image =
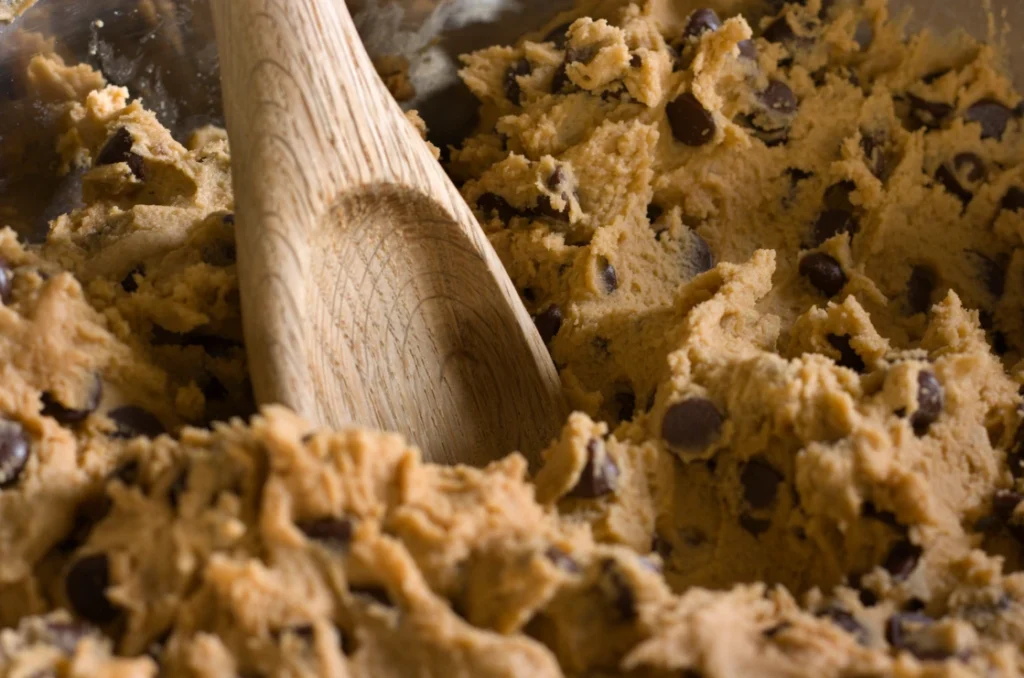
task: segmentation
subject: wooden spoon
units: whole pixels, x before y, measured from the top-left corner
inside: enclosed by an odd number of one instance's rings
[[[226,121],[232,148],[240,283],[245,335],[256,398],[261,403],[283,403],[320,424],[338,427],[355,423],[405,433],[432,461],[484,464],[514,449],[534,456],[556,433],[565,413],[558,376],[546,349],[506,273],[467,205],[376,75],[343,2],[336,0],[214,0],[212,4],[220,54]]]

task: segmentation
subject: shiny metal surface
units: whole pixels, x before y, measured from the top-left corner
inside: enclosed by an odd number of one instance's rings
[[[24,33],[38,33],[54,40],[55,51],[70,61],[86,62],[100,69],[109,81],[129,87],[180,139],[197,126],[221,120],[217,56],[207,0],[41,0],[13,25],[0,26],[0,104],[18,97],[11,75],[26,62]],[[428,122],[432,139],[441,146],[458,140],[472,124],[476,103],[457,79],[458,55],[487,45],[509,43],[573,4],[573,0],[352,0],[348,3],[371,55],[399,54],[408,58],[417,96],[404,105],[417,108]],[[940,32],[961,28],[1004,49],[1019,86],[1024,86],[1024,0],[892,0],[893,13],[912,8],[911,28],[929,26]],[[28,135],[32,116],[4,116],[0,118],[0,146],[13,135]],[[0,218],[4,217],[4,197],[12,188],[7,176],[21,168],[0,166]],[[53,179],[53,193],[62,187]],[[53,213],[54,205],[47,203],[47,213]]]

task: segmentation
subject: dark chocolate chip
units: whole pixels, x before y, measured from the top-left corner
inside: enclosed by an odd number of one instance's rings
[[[634,54],[631,56],[630,63],[631,67],[635,68],[639,68],[643,65],[642,57],[638,54]]]
[[[1009,263],[1009,258],[1007,254],[1003,253],[991,257],[977,251],[968,250],[977,262],[980,270],[981,277],[988,291],[997,299],[1001,298],[1004,293],[1007,270]]]
[[[310,539],[321,543],[333,549],[346,549],[351,542],[354,527],[351,519],[329,516],[314,519],[296,522],[296,527]]]
[[[129,272],[121,282],[121,287],[128,294],[136,292],[139,287],[137,277],[143,277],[145,273],[144,267],[140,265]]]
[[[829,209],[822,212],[815,224],[813,230],[813,246],[820,246],[830,239],[843,233],[854,235],[859,231],[859,223],[852,213],[842,210]]]
[[[76,614],[90,622],[101,625],[113,622],[119,615],[120,610],[107,598],[106,591],[110,584],[109,560],[106,554],[99,553],[82,557],[75,562],[67,573],[65,581],[65,594],[72,609]]]
[[[612,560],[607,560],[602,563],[602,587],[611,600],[613,605],[621,618],[628,621],[636,618],[637,614],[635,595],[625,579],[618,570],[616,563]]]
[[[907,94],[910,103],[912,115],[923,125],[930,128],[936,128],[941,126],[943,122],[953,111],[953,106],[945,103],[928,101],[912,94]]]
[[[965,205],[969,203],[973,198],[973,193],[962,186],[959,181],[955,173],[946,165],[940,165],[936,171],[935,178],[948,192],[956,197]]]
[[[758,55],[757,48],[753,40],[746,39],[736,43],[741,57],[750,60],[756,60]]]
[[[229,213],[222,216],[222,222],[226,225],[235,226],[235,217],[234,213]]]
[[[127,405],[112,410],[106,414],[116,424],[116,430],[112,433],[111,437],[128,439],[142,436],[154,438],[166,432],[164,425],[154,414],[138,406]]]
[[[1024,209],[1024,189],[1016,186],[1011,186],[1001,201],[1001,209],[1011,211],[1016,211]]]
[[[897,520],[895,514],[889,511],[880,511],[873,502],[867,501],[863,503],[861,512],[864,517],[876,520],[896,529],[902,529]]]
[[[671,448],[687,452],[702,452],[719,439],[724,418],[710,400],[699,397],[692,397],[670,406],[663,415],[661,436]]]
[[[790,87],[781,81],[772,79],[769,83],[766,89],[759,94],[759,99],[766,108],[772,111],[788,115],[793,113],[797,110],[798,104],[798,100]]]
[[[771,521],[767,519],[762,519],[754,517],[748,514],[742,514],[739,518],[739,523],[741,527],[752,535],[757,536],[769,530],[771,526]]]
[[[533,70],[529,62],[524,58],[512,64],[508,68],[505,73],[503,84],[505,94],[507,99],[518,107],[521,103],[521,87],[517,77],[529,75]]]
[[[607,451],[603,440],[595,438],[589,441],[587,445],[587,459],[576,485],[567,495],[574,498],[591,499],[602,497],[615,492],[619,475],[618,467]]]
[[[136,177],[142,181],[145,177],[145,164],[143,158],[133,151],[134,139],[131,133],[126,128],[121,127],[109,138],[97,155],[95,162],[96,166],[120,163],[127,163],[129,168]]]
[[[551,85],[551,93],[554,94],[564,93],[569,86],[573,84],[567,73],[568,62],[566,61],[559,65],[553,75]]]
[[[993,138],[1001,140],[1009,122],[1013,117],[1013,111],[1008,107],[997,101],[991,100],[982,100],[969,107],[964,113],[964,119],[969,123],[975,122],[980,123],[982,131],[981,139]]]
[[[754,509],[761,509],[766,508],[774,502],[779,484],[784,479],[783,475],[763,458],[758,457],[752,459],[745,465],[741,474],[741,482],[744,488],[744,497],[747,503]]]
[[[514,217],[518,215],[518,211],[513,207],[502,197],[494,193],[486,193],[477,198],[477,206],[481,213],[487,218],[491,218],[496,216],[503,222],[507,223]]]
[[[617,290],[619,285],[616,270],[606,257],[599,257],[597,262],[598,270],[598,274],[604,290],[606,294],[611,294]]]
[[[713,140],[717,127],[712,113],[705,108],[692,93],[686,92],[677,97],[666,106],[666,115],[674,137],[680,142],[689,146],[697,147],[707,144]]]
[[[892,575],[893,580],[899,582],[907,579],[917,567],[922,552],[922,548],[906,540],[894,543],[882,566]]]
[[[813,172],[808,171],[798,168],[792,167],[785,170],[790,179],[791,184],[795,186],[799,183],[814,176]]]
[[[558,333],[563,323],[563,315],[560,307],[556,304],[552,304],[534,318],[534,322],[543,341],[548,345]]]
[[[547,185],[550,190],[555,191],[559,190],[562,184],[565,180],[565,172],[562,166],[557,166],[547,180]]]
[[[845,286],[848,280],[841,266],[837,260],[826,254],[817,252],[805,255],[801,260],[799,266],[799,273],[807,278],[814,287],[827,297],[832,297],[840,293]]]
[[[16,484],[28,461],[30,450],[30,444],[23,428],[19,423],[9,420],[0,418],[0,490],[9,488]]]
[[[223,337],[207,334],[203,327],[197,328],[185,333],[172,332],[158,325],[153,325],[151,332],[151,341],[154,346],[176,346],[183,347],[196,346],[201,348],[212,357],[228,357],[235,351],[243,349],[243,344],[239,341]]]
[[[791,40],[796,36],[788,20],[788,15],[783,15],[775,20],[764,29],[763,36],[767,41],[775,43],[782,43]]]
[[[46,623],[45,630],[48,640],[52,646],[68,655],[73,654],[79,643],[90,636],[99,635],[93,627],[78,621],[51,621]],[[29,674],[34,676],[37,674]]]
[[[684,36],[689,37],[697,37],[708,31],[715,31],[721,27],[721,21],[715,10],[708,8],[702,8],[694,11],[690,16],[684,31]]]
[[[391,598],[389,592],[385,587],[377,586],[350,586],[350,591],[353,596],[365,599],[372,603],[385,607],[391,608],[395,606]]]
[[[875,36],[874,28],[868,20],[862,20],[857,25],[852,38],[857,42],[862,52],[865,50],[873,43]]]
[[[10,303],[13,290],[14,273],[8,262],[0,256],[0,299],[5,305]]]
[[[934,373],[927,371],[921,371],[918,375],[918,392],[917,396],[918,408],[909,420],[917,436],[923,436],[942,413],[944,405],[944,390]]]
[[[629,421],[633,417],[636,407],[636,397],[632,390],[615,392],[614,399],[617,416],[620,421]]]
[[[206,401],[223,401],[227,399],[230,394],[227,388],[217,377],[212,374],[207,374],[204,381],[201,383],[200,387]]]
[[[866,133],[862,133],[861,145],[866,161],[867,166],[876,177],[883,180],[888,175],[888,161],[885,150],[885,137],[880,133]]]
[[[647,215],[648,221],[652,224],[660,218],[664,213],[664,209],[660,206],[652,203],[647,206]]]
[[[568,33],[571,23],[565,23],[554,27],[546,34],[542,40],[542,42],[553,42],[556,48],[560,49],[564,49],[568,39]]]
[[[102,398],[102,380],[98,377],[94,377],[92,385],[87,395],[87,399],[82,408],[72,409],[67,407],[59,402],[48,392],[44,392],[41,397],[42,406],[41,415],[53,418],[63,425],[69,426],[82,421],[97,409]]]
[[[993,497],[993,512],[1004,523],[1009,522],[1013,516],[1017,508],[1024,500],[1024,495],[1011,490],[998,490]]]
[[[970,182],[978,182],[983,181],[987,173],[985,163],[977,154],[970,152],[965,152],[955,155],[953,162],[954,168],[958,176],[966,178]]]
[[[818,616],[829,619],[832,623],[853,636],[860,645],[867,646],[870,641],[870,634],[865,626],[860,623],[852,613],[845,609],[836,605],[831,605],[821,612]]]
[[[538,197],[537,204],[531,211],[531,214],[544,218],[548,218],[559,222],[568,223],[570,220],[570,208],[568,196],[565,192],[561,196],[565,203],[563,209],[556,209],[553,205],[549,196],[543,194]]]
[[[852,201],[851,196],[853,192],[857,190],[857,186],[853,181],[847,180],[843,180],[829,186],[826,190],[823,196],[823,204],[827,210],[843,211],[852,213],[856,211],[856,207]]]
[[[829,344],[840,353],[840,358],[837,364],[862,374],[866,368],[864,361],[854,349],[851,344],[851,337],[848,335],[839,335],[831,334],[826,337]]]
[[[695,232],[691,232],[692,247],[690,252],[690,256],[693,266],[694,275],[702,273],[714,268],[715,264],[715,258],[708,243],[699,235]]]
[[[545,551],[544,555],[549,560],[557,567],[567,572],[575,574],[581,572],[581,568],[577,562],[566,552],[557,546],[550,546]]]
[[[937,276],[931,267],[924,265],[913,266],[907,285],[907,297],[910,314],[927,313],[932,305],[932,298],[937,282]]]
[[[917,633],[933,624],[934,620],[920,611],[895,613],[886,621],[885,632],[886,639],[895,650],[907,650],[920,659],[931,660],[939,660],[948,658],[950,654],[940,647],[932,643],[922,643]]]

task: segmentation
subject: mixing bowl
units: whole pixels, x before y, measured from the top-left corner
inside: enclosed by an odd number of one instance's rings
[[[71,62],[85,62],[101,70],[109,82],[129,87],[180,139],[202,124],[221,122],[219,73],[208,0],[40,0],[14,24],[0,26],[0,149],[29,145],[29,150],[18,155],[0,153],[0,219],[35,241],[45,236],[47,220],[74,206],[77,193],[74,175],[61,179],[45,115],[22,100],[19,75],[28,59],[39,49],[52,49]],[[573,4],[573,0],[353,0],[348,4],[371,56],[398,55],[407,59],[416,95],[402,104],[420,111],[431,129],[431,140],[443,148],[459,140],[471,127],[477,103],[457,78],[458,55],[487,45],[510,43]],[[891,0],[893,12],[912,11],[911,30],[927,26],[939,32],[962,29],[999,47],[1020,88],[1024,89],[1024,44],[1017,36],[1024,31],[1024,2],[1013,0],[938,2],[931,0]],[[697,6],[696,0],[679,0]]]

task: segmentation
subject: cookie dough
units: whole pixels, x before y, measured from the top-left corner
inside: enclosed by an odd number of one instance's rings
[[[576,408],[533,476],[517,452],[483,469],[426,465],[413,445],[396,435],[363,430],[323,431],[278,406],[253,415],[237,299],[229,147],[223,131],[205,127],[180,144],[138,100],[92,71],[47,54],[27,62],[16,86],[37,102],[44,139],[66,173],[80,175],[75,208],[51,220],[45,243],[31,245],[9,228],[0,233],[0,595],[0,677],[460,676],[843,677],[1017,676],[1024,672],[1024,437],[1021,430],[1024,156],[1020,101],[989,48],[965,38],[906,37],[881,0],[753,4],[610,0],[585,4],[516,45],[466,55],[463,78],[481,101],[480,129],[448,154],[449,166],[537,321]],[[33,157],[27,144],[4,146],[1,158]]]

